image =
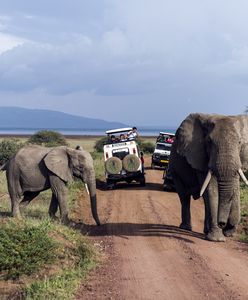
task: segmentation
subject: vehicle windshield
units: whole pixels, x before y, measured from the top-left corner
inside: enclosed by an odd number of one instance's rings
[[[171,151],[171,146],[170,146],[163,144],[157,144],[156,147],[156,149],[160,150],[164,150]]]

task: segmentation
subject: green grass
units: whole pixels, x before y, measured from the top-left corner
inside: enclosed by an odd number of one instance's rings
[[[105,177],[105,170],[104,166],[103,153],[93,152],[91,154],[94,161],[94,165],[96,177],[96,179],[101,180],[103,180]]]
[[[16,279],[23,275],[29,275],[39,270],[47,264],[52,263],[55,259],[55,255],[56,243],[48,236],[52,228],[50,222],[43,222],[35,226],[31,223],[27,221],[19,221],[12,219],[6,222],[1,224],[0,231],[0,271],[4,276],[5,279]]]
[[[241,187],[241,194],[240,198],[241,212],[241,219],[240,240],[246,242],[248,242],[248,189],[242,182]]]
[[[60,253],[59,258],[60,264],[66,263],[61,271],[56,274],[49,277],[46,277],[41,280],[36,281],[28,285],[23,292],[25,298],[30,300],[39,299],[72,299],[79,286],[79,285],[86,276],[88,271],[95,267],[97,261],[97,257],[94,250],[80,232],[61,226],[57,226],[56,233],[63,241],[58,249]],[[65,243],[66,242],[67,246],[66,248],[62,247]]]
[[[18,221],[10,217],[10,202],[7,190],[7,185],[5,172],[0,172],[0,276],[1,284],[8,286],[8,290],[13,283],[13,290],[16,290],[16,285],[19,285],[19,293],[21,299],[72,299],[80,284],[86,276],[88,271],[95,267],[99,259],[95,249],[91,245],[90,241],[77,230],[62,225],[58,222],[51,222],[47,220],[48,216],[48,210],[51,197],[51,190],[43,192],[26,207],[21,210],[23,217],[23,221]],[[78,205],[77,200],[82,197],[81,192],[84,187],[82,181],[76,180],[69,184],[68,193],[68,203],[70,215],[73,219],[73,211]],[[98,157],[95,162],[98,166]],[[20,285],[18,282],[17,278],[20,278]],[[6,278],[14,278],[9,280]]]

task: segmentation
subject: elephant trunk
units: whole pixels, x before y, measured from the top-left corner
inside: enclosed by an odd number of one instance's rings
[[[229,217],[231,206],[234,189],[233,191],[233,183],[229,181],[230,182],[225,182],[227,181],[223,182],[218,182],[219,196],[218,216],[218,226],[223,229],[226,225]]]
[[[96,185],[95,178],[92,178],[86,181],[85,182],[87,186],[89,193],[91,205],[91,209],[92,215],[95,221],[98,226],[101,225],[100,222],[97,211],[97,204],[96,189]]]
[[[238,171],[240,167],[240,161],[234,157],[236,156],[229,153],[232,153],[231,149],[224,148],[224,150],[221,148],[219,152],[219,156],[217,157],[215,169],[213,170],[217,180],[218,184],[218,192],[219,196],[218,203],[218,226],[223,229],[227,223],[229,218],[232,205],[232,201],[235,195],[235,191],[239,184],[239,175]],[[223,163],[223,157],[225,158],[224,161],[228,162],[228,166]]]

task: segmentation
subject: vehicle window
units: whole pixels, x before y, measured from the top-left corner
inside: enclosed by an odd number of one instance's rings
[[[164,150],[171,151],[171,146],[169,146],[162,144],[157,144],[156,147],[156,149],[160,150]]]
[[[115,157],[117,157],[122,160],[123,160],[124,157],[129,154],[129,149],[127,148],[124,148],[120,149],[115,149],[112,151],[112,155]]]

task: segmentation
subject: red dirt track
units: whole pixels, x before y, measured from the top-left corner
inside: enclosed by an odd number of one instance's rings
[[[98,190],[98,206],[99,216],[103,224],[101,227],[91,226],[88,233],[94,242],[105,255],[104,263],[90,274],[87,282],[81,286],[76,298],[81,299],[187,299],[248,299],[248,245],[230,239],[225,243],[215,243],[204,240],[203,232],[203,203],[199,200],[192,202],[192,212],[193,232],[182,231],[178,227],[180,220],[180,207],[177,194],[162,192],[162,170],[146,170],[147,187],[141,187],[137,185],[128,186],[124,184],[115,190],[111,191]],[[94,226],[89,210],[88,203],[84,203],[83,221]]]

